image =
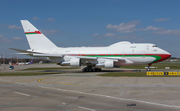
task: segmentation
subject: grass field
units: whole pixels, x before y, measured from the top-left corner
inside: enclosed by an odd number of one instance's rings
[[[75,69],[79,69],[79,68],[63,67],[54,67],[56,68],[50,67],[46,67],[48,68],[30,68],[21,70],[22,72],[2,72],[1,71],[0,76],[29,76],[42,75],[55,74],[59,74],[59,72],[33,72],[36,71],[55,70],[60,70]],[[147,76],[146,73],[147,72],[109,72],[111,73],[102,74],[97,76],[109,77],[180,77],[180,76]],[[161,69],[165,69],[165,67],[170,67],[170,69],[179,70],[180,70],[180,62],[161,62],[163,63],[158,63],[152,64],[151,68],[152,67],[157,67],[152,69],[152,70]],[[146,69],[144,68],[148,66],[146,65],[137,65],[133,66],[123,66],[119,69],[121,70],[121,68],[134,69]],[[23,72],[24,71],[34,71],[32,72]]]
[[[164,76],[165,75],[162,76],[158,75],[160,76],[155,75],[157,76],[147,76],[146,73],[147,72],[111,72],[109,73],[104,74],[100,74],[97,76],[107,77],[180,77],[180,76],[171,76],[169,75],[167,76],[168,75]]]
[[[156,63],[151,65],[151,67],[156,67],[152,69],[165,69],[165,67],[170,67],[170,69],[179,69],[180,71],[180,62],[173,63],[169,62],[166,63],[164,62],[160,63]],[[144,68],[148,66],[146,65],[136,65],[132,66],[121,66],[121,68],[134,69],[146,69]]]
[[[30,71],[43,70],[57,70],[70,69],[78,69],[80,68],[67,67],[61,67],[63,68],[59,67],[55,68],[51,67],[46,67],[48,68],[29,68],[21,70],[19,71]]]
[[[56,74],[60,74],[61,73],[51,72],[2,72],[1,71],[0,76],[31,76],[44,75]]]
[[[179,69],[180,71],[180,62],[175,62],[177,63],[171,62],[166,62],[168,63],[163,62],[161,63],[156,63],[151,65],[151,67],[156,67],[152,69],[165,69],[165,67],[170,67],[170,69]],[[54,67],[56,68],[50,67],[46,67],[48,68],[31,68],[20,70],[23,71],[28,71],[43,70],[56,70],[71,69],[78,69],[80,68],[66,67]],[[135,69],[146,69],[144,68],[148,66],[146,65],[136,65],[132,66],[121,66],[120,68]]]
[[[180,76],[169,76],[171,75],[165,76],[156,76],[158,75],[152,76],[147,76],[146,73],[147,72],[109,72],[111,73],[101,74],[97,76],[109,77],[180,77]],[[179,70],[180,70],[180,62],[169,62],[165,63],[167,62],[164,62],[160,63],[156,63],[151,65],[151,67],[156,67],[151,70],[161,69],[165,69],[165,67],[170,67],[170,69]],[[133,66],[121,66],[120,68],[135,69],[146,69],[144,68],[148,66],[146,65],[137,65]]]

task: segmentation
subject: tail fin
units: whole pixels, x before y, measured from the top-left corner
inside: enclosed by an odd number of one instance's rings
[[[29,61],[29,64],[33,64],[33,60],[32,59],[30,63]]]
[[[25,33],[30,47],[33,51],[36,50],[52,49],[51,50],[58,47],[53,43],[43,34],[35,27],[27,20],[21,20],[21,23],[23,27]]]

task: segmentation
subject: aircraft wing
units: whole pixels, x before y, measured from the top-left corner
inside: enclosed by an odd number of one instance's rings
[[[94,59],[95,60],[100,59],[104,59],[118,61],[128,61],[130,60],[119,58],[115,58],[111,57],[113,58],[109,57],[95,57],[81,56],[77,56],[77,58],[84,59],[88,59],[86,60],[90,59]]]
[[[129,63],[130,64],[135,62],[132,62],[132,61],[125,58],[121,58],[107,57],[93,57],[81,56],[77,56],[77,58],[81,58],[79,59],[83,60],[87,62],[84,64],[88,65],[87,64],[89,65],[94,63],[94,60],[97,61],[95,60],[102,59],[104,60],[107,61],[105,60],[110,61],[108,60],[116,62],[122,61],[120,62],[124,63]]]
[[[93,59],[97,60],[99,58],[95,57],[91,57],[81,56],[77,56],[77,58],[84,59]]]
[[[56,54],[33,54],[33,56],[38,57],[46,57],[59,58],[64,57],[64,55]]]
[[[91,58],[91,60],[104,59],[116,61],[122,61],[130,63],[134,63],[133,62],[125,58],[121,58],[107,57],[95,57],[81,56],[76,56],[76,57],[81,59],[90,60]]]

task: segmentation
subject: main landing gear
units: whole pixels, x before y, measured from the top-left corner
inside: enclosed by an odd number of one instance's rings
[[[150,66],[153,64],[148,64],[148,66],[147,71],[151,71]]]
[[[101,68],[94,68],[90,67],[86,67],[81,70],[84,72],[100,72],[101,70]]]

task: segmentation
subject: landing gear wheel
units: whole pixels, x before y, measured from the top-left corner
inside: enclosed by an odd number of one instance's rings
[[[147,71],[151,71],[150,67],[152,64],[151,63],[149,64],[148,65]]]
[[[82,69],[83,72],[87,72],[87,69],[85,68]]]
[[[96,68],[96,71],[99,72],[101,71],[101,68]]]
[[[84,72],[100,72],[101,70],[101,68],[94,68],[90,67],[86,67],[81,70]]]
[[[147,71],[151,71],[151,69],[149,68],[147,68]]]
[[[88,69],[88,72],[92,72],[92,70],[90,69]]]

